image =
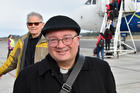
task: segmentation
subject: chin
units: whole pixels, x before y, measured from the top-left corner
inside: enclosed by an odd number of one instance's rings
[[[64,62],[68,60],[65,59],[60,59],[56,61],[60,62]]]
[[[33,36],[34,35],[38,34],[36,32],[32,32]]]

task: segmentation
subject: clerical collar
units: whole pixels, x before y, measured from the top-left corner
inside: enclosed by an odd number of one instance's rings
[[[64,69],[60,68],[60,72],[63,74],[67,74],[69,70],[70,69]]]

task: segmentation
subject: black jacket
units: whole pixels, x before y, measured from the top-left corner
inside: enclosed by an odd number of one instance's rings
[[[15,82],[13,93],[59,93],[60,90],[63,83],[63,75],[60,73],[59,68],[54,60],[48,55],[45,59],[38,63],[25,69],[20,73]],[[114,78],[110,68],[107,62],[103,61],[99,59],[90,57],[86,57],[85,60],[84,66],[83,67],[77,78],[72,87],[72,92],[70,93],[116,93],[116,88]]]

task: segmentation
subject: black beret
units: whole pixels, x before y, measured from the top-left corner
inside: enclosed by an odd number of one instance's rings
[[[66,16],[58,15],[59,16],[55,16],[49,19],[46,23],[43,29],[42,30],[42,34],[45,36],[46,33],[56,30],[67,29],[72,29],[76,31],[79,36],[80,32],[80,26],[72,19]]]

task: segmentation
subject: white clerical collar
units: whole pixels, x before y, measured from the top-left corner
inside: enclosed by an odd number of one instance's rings
[[[67,74],[69,70],[70,69],[64,69],[60,68],[60,72],[63,74]]]

